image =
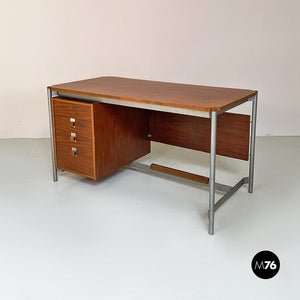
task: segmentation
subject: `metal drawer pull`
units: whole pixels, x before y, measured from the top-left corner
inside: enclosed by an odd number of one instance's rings
[[[72,146],[72,151],[71,152],[72,156],[77,157],[77,148],[73,147]]]
[[[70,122],[72,125],[74,129],[75,127],[75,118],[70,118]]]
[[[71,132],[70,139],[71,142],[76,142],[76,133]]]

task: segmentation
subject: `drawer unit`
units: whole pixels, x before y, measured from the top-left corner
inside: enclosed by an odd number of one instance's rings
[[[96,178],[95,169],[95,157],[93,123],[93,118],[94,106],[98,103],[90,103],[64,99],[53,98],[53,119],[55,138],[56,164],[57,168],[75,173],[94,179]]]
[[[111,173],[116,170],[145,155],[150,152],[150,142],[147,137],[148,125],[148,120],[146,111],[139,109],[89,101],[80,101],[73,99],[58,97],[52,98],[53,125],[55,148],[55,156],[56,168],[74,173],[96,180]]]

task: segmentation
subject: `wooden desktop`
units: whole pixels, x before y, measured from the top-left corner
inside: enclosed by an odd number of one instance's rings
[[[114,77],[100,77],[91,79],[55,85],[48,87],[53,170],[53,180],[57,182],[57,169],[68,171],[96,180],[101,178],[124,166],[128,166],[135,169],[157,173],[198,183],[203,186],[209,187],[209,233],[214,234],[214,212],[243,184],[248,183],[248,191],[253,192],[255,136],[257,101],[257,92],[252,90],[224,88],[172,83]],[[210,153],[210,178],[203,176],[154,164],[148,166],[134,161],[149,153],[151,141],[202,151]],[[243,178],[233,187],[215,182],[216,154],[243,160],[250,159],[249,170],[249,176]],[[252,101],[252,116],[240,114],[227,113],[226,111],[247,101]],[[215,204],[215,189],[225,192],[223,197]]]

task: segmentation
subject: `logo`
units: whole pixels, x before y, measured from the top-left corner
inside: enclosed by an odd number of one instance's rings
[[[251,267],[255,275],[262,279],[269,279],[274,277],[278,272],[280,268],[280,263],[279,259],[276,254],[270,251],[265,250],[265,251],[258,252],[254,257],[252,261]]]

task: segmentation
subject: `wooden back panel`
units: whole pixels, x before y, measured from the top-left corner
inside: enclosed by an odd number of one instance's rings
[[[151,135],[151,140],[157,142],[206,152],[210,152],[211,119],[205,118],[155,111],[149,111],[149,132]],[[250,119],[249,115],[226,113],[222,113],[217,118],[217,140],[216,153],[220,155],[244,160],[248,160],[249,142]]]

